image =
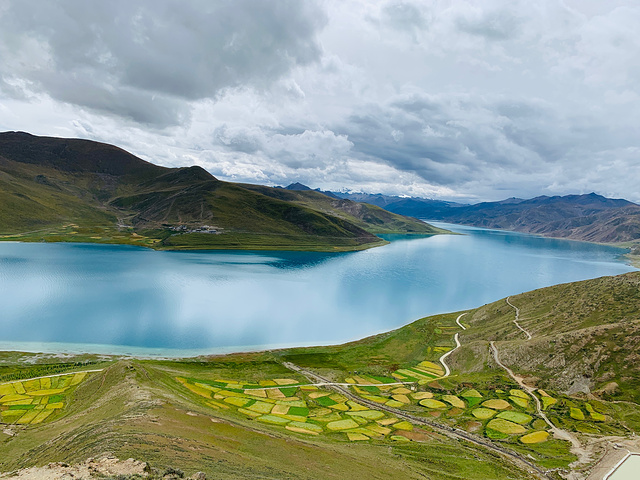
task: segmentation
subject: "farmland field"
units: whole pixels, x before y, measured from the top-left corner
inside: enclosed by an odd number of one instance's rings
[[[381,411],[370,409],[341,395],[306,384],[294,379],[266,379],[256,383],[248,383],[231,380],[202,380],[180,377],[175,379],[189,390],[204,399],[207,406],[217,410],[235,410],[237,413],[264,423],[284,428],[288,431],[298,434],[315,436],[320,434],[329,435],[344,434],[344,439],[351,441],[360,441],[397,435],[396,431],[410,431],[413,427]],[[392,389],[392,387],[381,385],[378,389]],[[359,380],[364,383],[368,381],[360,377]],[[372,379],[377,384],[383,383],[378,380]]]
[[[43,422],[53,417],[56,412],[64,408],[67,395],[79,384],[84,380],[87,374],[83,372],[73,374],[52,376],[38,379],[11,382],[0,384],[0,423],[11,424],[35,425]]]

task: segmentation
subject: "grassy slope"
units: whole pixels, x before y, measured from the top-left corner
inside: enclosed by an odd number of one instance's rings
[[[94,375],[77,389],[74,399],[62,419],[48,424],[32,426],[12,437],[0,434],[0,470],[9,470],[28,465],[42,465],[52,461],[74,462],[108,451],[122,458],[136,457],[146,460],[157,466],[178,465],[188,474],[203,470],[209,478],[263,478],[338,479],[354,473],[373,479],[400,478],[416,479],[425,477],[437,479],[475,478],[480,479],[503,478],[507,479],[526,478],[522,472],[515,471],[501,460],[485,453],[434,436],[433,440],[425,443],[395,444],[374,441],[361,445],[330,439],[313,439],[294,434],[288,434],[236,416],[227,417],[202,406],[199,399],[180,390],[173,379],[176,374],[213,378],[232,369],[235,375],[261,377],[266,374],[285,374],[281,366],[247,356],[235,356],[220,365],[195,362],[118,362],[100,374]]]
[[[504,361],[522,372],[534,374],[542,387],[569,391],[576,381],[587,382],[592,391],[602,390],[608,383],[615,382],[619,387],[610,393],[601,392],[600,397],[613,400],[626,400],[640,403],[640,365],[638,354],[640,342],[640,273],[634,272],[628,274],[554,286],[511,297],[511,302],[520,308],[521,325],[532,333],[534,339],[525,343],[523,334],[513,326],[514,310],[504,301],[495,302],[479,309],[465,319],[472,327],[460,335],[467,352],[462,350],[458,358],[462,359],[486,340],[499,340]]]
[[[243,184],[243,188],[255,191],[266,196],[298,204],[342,218],[356,225],[373,233],[380,234],[390,233],[431,234],[443,233],[446,231],[409,217],[395,214],[376,206],[364,203],[358,203],[349,200],[332,198],[319,192],[308,190],[291,190],[272,188],[256,185]]]
[[[373,234],[412,232],[430,234],[443,232],[416,220],[382,211],[367,213],[371,209],[346,201],[351,213],[330,206],[324,194],[301,202],[273,195],[276,190],[265,187],[246,188],[240,185],[221,182],[199,167],[171,169],[150,164],[116,147],[89,141],[37,137],[16,133],[0,134],[0,238],[29,241],[83,241],[109,243],[125,243],[171,249],[216,248],[295,249],[332,251],[367,248],[385,243]],[[168,229],[167,225],[185,225],[190,228],[205,225],[215,226],[223,234],[176,234]],[[357,210],[365,210],[364,214],[352,214]],[[70,230],[65,228],[69,223],[75,226]],[[121,224],[133,226],[124,229]]]

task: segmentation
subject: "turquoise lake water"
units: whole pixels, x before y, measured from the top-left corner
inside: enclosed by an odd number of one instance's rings
[[[288,252],[158,252],[134,247],[81,244],[46,244],[0,243],[0,349],[175,355],[234,351],[272,346],[327,344],[347,341],[401,326],[425,315],[467,309],[543,286],[627,272],[635,270],[620,258],[621,250],[605,246],[544,238],[516,233],[440,224],[465,235],[442,235],[424,238],[390,237],[391,245],[360,252],[336,254]]]

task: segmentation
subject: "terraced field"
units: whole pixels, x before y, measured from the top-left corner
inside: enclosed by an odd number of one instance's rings
[[[503,390],[499,389],[479,391],[475,389],[468,388],[455,392],[446,391],[436,382],[422,386],[418,383],[410,388],[404,387],[396,388],[389,386],[362,386],[358,384],[370,381],[372,377],[364,376],[345,379],[349,383],[354,383],[353,390],[364,398],[392,407],[403,409],[414,414],[419,413],[429,417],[436,418],[449,425],[472,432],[481,432],[490,439],[518,438],[521,443],[530,444],[543,442],[549,439],[546,423],[536,415],[534,406],[530,404],[528,395],[524,391],[517,389]],[[588,433],[598,424],[601,430],[607,433],[619,433],[613,419],[606,414],[606,405],[599,402],[582,402],[575,399],[558,399],[539,389],[538,394],[551,421],[557,426]]]
[[[445,374],[444,369],[439,365],[430,361],[425,360],[414,367],[396,370],[392,375],[395,379],[403,381],[416,382],[420,384],[424,384],[441,377]],[[444,347],[434,347],[433,352],[445,353],[451,349]]]
[[[176,377],[177,381],[190,391],[205,399],[205,404],[216,410],[229,410],[263,423],[280,427],[295,433],[307,435],[339,435],[350,441],[359,441],[385,437],[395,441],[408,441],[401,433],[414,429],[412,425],[381,411],[371,409],[334,392],[311,385],[302,384],[293,379],[279,378],[264,380],[257,383],[245,383],[233,380],[218,379],[213,381]],[[406,389],[389,387],[389,393],[394,396],[404,396],[410,391]],[[393,398],[383,400],[387,403],[404,404]],[[361,391],[371,398],[382,398],[367,394],[362,386]],[[373,379],[379,384],[390,379]]]
[[[374,438],[386,438],[398,441],[408,440],[401,434],[414,428],[409,422],[403,421],[386,412],[369,408],[332,391],[286,378],[265,380],[255,383],[219,379],[214,381],[175,377],[183,386],[203,398],[208,406],[217,410],[228,410],[266,424],[277,426],[296,433],[308,435],[341,435],[351,441],[362,441]],[[526,393],[518,389],[503,390],[499,389],[479,391],[470,387],[457,392],[444,391],[437,383],[437,373],[442,374],[442,369],[432,362],[425,361],[415,368],[398,370],[389,377],[361,374],[347,377],[344,381],[357,395],[369,401],[439,420],[446,424],[471,432],[480,433],[492,440],[510,439],[526,445],[541,443],[550,439],[546,423],[537,417]],[[553,422],[566,427],[567,422],[572,422],[573,428],[581,431],[590,430],[589,422],[605,422],[612,420],[588,403],[577,404],[575,400],[560,400],[540,390],[538,394]],[[399,384],[398,380],[409,381],[407,372],[415,370],[432,375],[431,385],[422,378],[413,377],[414,383]]]
[[[0,384],[0,423],[9,424],[38,424],[52,418],[56,412],[64,408],[67,397],[85,378],[87,374],[83,372],[72,374],[54,376]]]

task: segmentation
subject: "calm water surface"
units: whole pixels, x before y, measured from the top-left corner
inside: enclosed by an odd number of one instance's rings
[[[426,315],[476,307],[501,298],[543,286],[633,271],[619,256],[622,250],[603,246],[537,237],[523,234],[438,224],[465,234],[422,238],[390,237],[391,245],[361,252],[336,254],[281,252],[160,252],[125,246],[0,243],[0,349],[92,351],[110,353],[184,354],[199,351],[229,351],[266,346],[324,344],[341,342],[392,329]],[[28,344],[21,342],[60,342],[56,345]]]

